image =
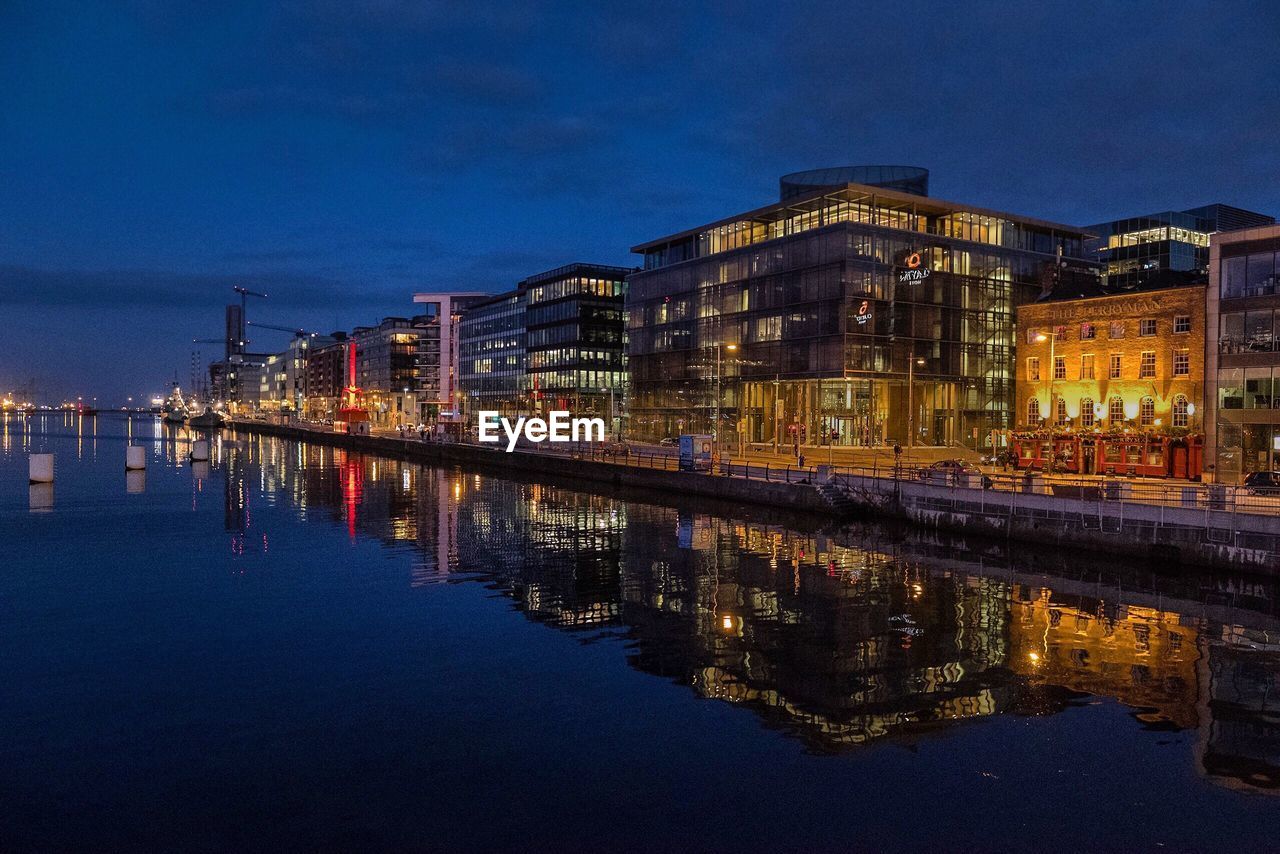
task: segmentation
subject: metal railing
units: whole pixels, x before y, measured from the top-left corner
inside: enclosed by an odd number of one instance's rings
[[[1228,484],[1210,484],[1127,476],[1045,475],[1039,472],[987,472],[875,462],[871,466],[809,465],[737,459],[725,459],[697,470],[705,476],[735,477],[776,483],[817,484],[821,474],[844,489],[885,493],[906,482],[955,490],[957,496],[975,495],[983,492],[1033,494],[1107,504],[1130,504],[1262,515],[1280,515],[1280,489],[1273,494]],[[516,449],[522,451],[652,470],[679,471],[680,465],[677,453],[620,443],[547,443],[533,446],[521,442]],[[451,444],[490,449],[496,447],[462,438],[402,437],[395,431],[378,431],[372,435],[413,444]],[[295,422],[293,426],[329,433],[329,427]]]

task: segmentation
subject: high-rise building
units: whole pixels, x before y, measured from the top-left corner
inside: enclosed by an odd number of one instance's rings
[[[1085,228],[1094,236],[1087,241],[1086,247],[1102,266],[1103,289],[1108,292],[1143,290],[1206,282],[1208,278],[1210,236],[1215,233],[1275,223],[1274,217],[1222,204],[1212,204],[1182,211],[1169,211],[1115,220]]]
[[[1280,224],[1215,234],[1211,239],[1206,314],[1208,337],[1206,348],[1206,458],[1215,468],[1214,476],[1219,482],[1236,483],[1252,471],[1280,469]]]
[[[627,280],[631,436],[655,439],[691,432],[712,432],[717,412],[722,445],[868,445],[892,442],[987,447],[1014,423],[1014,308],[1035,299],[1075,270],[1092,279],[1096,266],[1085,257],[1083,229],[926,197],[927,172],[895,166],[882,184],[849,182],[850,170],[836,170],[834,185],[788,175],[781,202],[637,245],[645,267]]]

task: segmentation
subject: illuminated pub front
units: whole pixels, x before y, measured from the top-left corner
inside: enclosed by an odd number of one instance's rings
[[[1036,298],[1067,270],[1093,277],[1097,267],[1083,259],[1084,233],[1072,227],[928,198],[926,170],[909,167],[855,167],[789,175],[782,179],[782,202],[634,247],[645,265],[629,278],[628,307],[631,435],[651,439],[712,430],[717,412],[722,446],[877,445],[892,443],[990,448],[1013,423],[1014,309]]]

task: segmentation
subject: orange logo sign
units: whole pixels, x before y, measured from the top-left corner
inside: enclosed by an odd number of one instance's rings
[[[914,269],[919,267],[921,263],[921,257],[919,252],[914,252],[908,256],[906,260],[906,264],[908,268]]]

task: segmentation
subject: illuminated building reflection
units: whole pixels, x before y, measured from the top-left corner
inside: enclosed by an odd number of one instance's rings
[[[634,669],[686,686],[700,697],[740,705],[817,752],[839,752],[885,738],[908,742],[997,715],[1052,715],[1093,696],[1118,700],[1141,728],[1192,733],[1201,773],[1216,783],[1267,792],[1280,788],[1280,652],[1275,583],[1222,576],[1118,576],[1113,568],[1042,553],[964,552],[962,544],[893,535],[872,525],[819,533],[751,519],[724,517],[390,460],[256,439],[226,454],[228,529],[251,528],[249,483],[264,484],[266,502],[288,503],[301,516],[323,511],[353,537],[376,539],[411,556],[406,584],[477,579],[505,595],[526,617],[592,641],[617,639]],[[265,549],[263,531],[249,540]]]

